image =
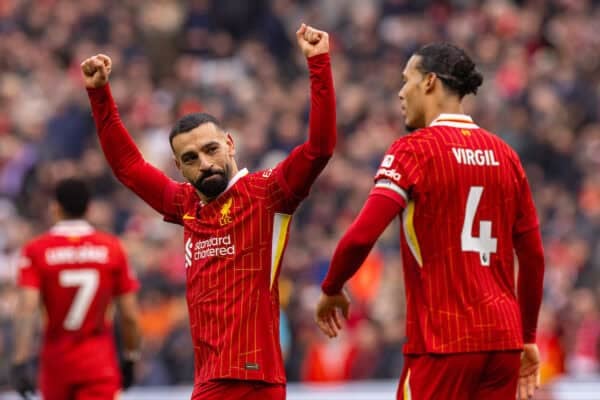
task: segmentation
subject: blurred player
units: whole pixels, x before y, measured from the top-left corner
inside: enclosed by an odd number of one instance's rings
[[[348,315],[349,300],[342,290],[344,283],[357,271],[377,239],[392,220],[400,216],[402,225],[401,248],[407,299],[405,362],[398,393],[398,399],[474,399],[497,400],[514,399],[519,378],[520,398],[531,396],[537,384],[539,368],[539,354],[535,343],[536,327],[542,292],[544,260],[538,221],[527,180],[517,154],[497,137],[481,128],[463,112],[461,101],[465,95],[476,92],[483,78],[469,57],[460,49],[452,45],[439,43],[424,46],[410,58],[403,73],[404,84],[399,95],[408,131],[414,132],[397,140],[384,157],[375,177],[375,185],[359,215],[338,244],[328,273],[322,285],[323,294],[317,308],[316,317],[320,328],[332,338],[341,327],[336,308]],[[518,297],[515,293],[513,248],[519,259]]]
[[[84,61],[82,67],[102,148],[116,176],[128,187],[164,216],[165,220],[183,225],[187,282],[187,299],[195,357],[195,384],[192,399],[284,399],[286,380],[279,340],[279,309],[278,276],[292,215],[331,156],[336,142],[335,98],[330,65],[328,34],[303,25],[297,32],[298,44],[307,58],[311,84],[310,130],[308,140],[293,150],[289,156],[274,168],[252,173],[244,169],[239,170],[235,160],[235,146],[231,137],[213,116],[198,113],[185,116],[177,121],[169,137],[176,165],[188,183],[176,183],[145,161],[122,124],[108,85],[111,63],[107,56],[98,55]]]
[[[70,178],[58,183],[55,191],[56,199],[50,206],[57,223],[47,233],[31,241],[23,248],[18,278],[20,288],[19,299],[15,313],[15,350],[12,373],[14,387],[25,399],[35,391],[34,380],[30,373],[34,334],[39,306],[43,304],[46,314],[46,323],[40,357],[40,385],[44,400],[113,400],[121,387],[128,388],[133,382],[134,363],[137,357],[140,341],[137,320],[137,305],[134,292],[139,285],[130,273],[125,255],[117,239],[111,235],[96,231],[84,218],[90,196],[86,184],[81,180]],[[113,298],[118,306],[125,350],[125,359],[121,366],[120,378],[111,323],[107,320],[108,310]]]

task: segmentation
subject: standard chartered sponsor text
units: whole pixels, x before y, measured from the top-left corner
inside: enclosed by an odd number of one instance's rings
[[[221,256],[229,256],[235,254],[235,246],[232,242],[231,237],[229,234],[225,236],[213,237],[205,240],[197,241],[194,246],[194,260],[198,260],[210,257]]]

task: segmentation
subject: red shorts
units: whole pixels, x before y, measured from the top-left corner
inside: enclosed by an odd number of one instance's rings
[[[477,353],[406,355],[397,395],[397,400],[433,400],[437,399],[452,400],[498,400],[515,399],[516,395],[519,373],[521,351],[510,351],[485,352]]]
[[[40,385],[40,390],[44,400],[113,400],[117,398],[120,390],[120,381],[117,379],[108,379],[75,384],[55,381],[55,380],[45,379],[42,374]]]
[[[195,386],[191,400],[220,400],[224,399],[231,400],[285,400],[286,396],[286,388],[285,384],[273,384],[265,382],[257,381],[229,380],[216,380],[214,381],[205,382]]]

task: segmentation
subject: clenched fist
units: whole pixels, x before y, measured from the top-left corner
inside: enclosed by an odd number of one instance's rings
[[[81,67],[86,87],[89,88],[97,88],[106,84],[110,75],[112,64],[111,58],[103,54],[99,54],[85,60],[81,63]]]
[[[305,57],[310,57],[329,52],[329,38],[328,33],[318,30],[303,23],[296,33],[298,43]]]

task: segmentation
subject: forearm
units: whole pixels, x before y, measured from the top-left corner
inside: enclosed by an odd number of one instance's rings
[[[143,157],[124,126],[120,118],[116,104],[112,96],[109,84],[96,88],[88,88],[87,90],[101,146],[107,160],[116,175],[119,179],[127,179],[127,175],[129,170],[133,165],[144,162]]]
[[[13,360],[13,364],[21,364],[28,360],[32,355],[33,342],[37,326],[37,319],[38,315],[37,308],[37,300],[39,296],[36,291],[29,289],[22,289],[17,303],[17,307],[15,311],[14,324],[14,336],[15,338]]]
[[[309,128],[308,149],[313,156],[320,157],[330,157],[333,153],[336,142],[336,102],[329,54],[325,53],[308,58],[308,64],[310,77],[311,93],[311,104],[309,122]]]
[[[126,353],[135,353],[139,352],[141,344],[141,334],[137,320],[133,319],[126,319],[121,321],[122,329],[122,336],[124,349]]]
[[[322,284],[322,289],[325,294],[332,295],[339,293],[347,281],[353,276],[363,263],[380,235],[401,210],[402,206],[397,202],[388,197],[378,194],[371,194],[360,213],[349,229],[340,241],[334,253],[329,270]]]
[[[138,321],[138,310],[137,301],[134,293],[128,293],[118,298],[118,306],[120,319],[121,333],[125,354],[134,354],[139,352],[141,343],[141,333]]]
[[[544,257],[541,237],[539,229],[533,229],[515,238],[515,249],[519,263],[519,270],[517,286],[518,297],[523,328],[523,339],[525,343],[534,343],[536,339],[537,322],[542,299],[543,290],[544,268]]]
[[[164,214],[170,214],[174,210],[169,210],[169,205],[164,202],[166,190],[174,191],[173,186],[177,184],[172,181],[162,172],[145,161],[136,145],[121,121],[117,107],[112,97],[109,85],[108,84],[94,89],[87,88],[100,143],[105,156],[116,177],[125,185],[155,209]]]

